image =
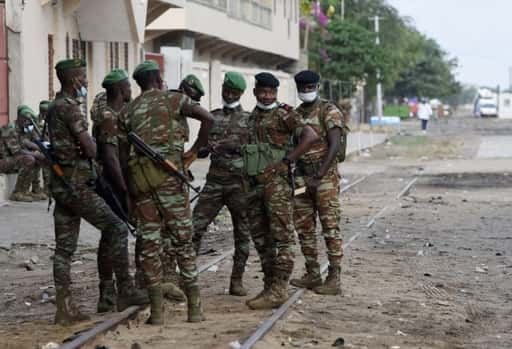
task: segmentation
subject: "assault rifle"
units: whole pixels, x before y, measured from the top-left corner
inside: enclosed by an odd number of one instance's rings
[[[181,172],[179,170],[175,164],[169,160],[164,158],[162,155],[153,149],[142,140],[137,134],[132,131],[127,134],[128,140],[135,148],[140,154],[148,158],[165,171],[171,175],[175,176],[183,182],[183,183],[197,194],[191,201],[192,203],[199,196],[200,192],[200,187],[195,187],[191,184],[186,176]]]
[[[35,122],[31,122],[34,128],[34,132],[36,136],[34,142],[38,146],[39,150],[44,156],[48,164],[52,171],[61,181],[65,187],[67,189],[71,192],[73,196],[77,196],[76,195],[73,184],[67,180],[61,167],[57,162],[54,157],[51,151],[51,146],[49,142],[45,141],[41,132]]]

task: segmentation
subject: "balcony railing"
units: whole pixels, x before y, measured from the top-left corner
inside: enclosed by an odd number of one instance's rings
[[[258,2],[258,0],[189,0],[197,3],[225,12],[230,16],[238,20],[244,21],[261,27],[270,30],[272,29],[272,8]]]

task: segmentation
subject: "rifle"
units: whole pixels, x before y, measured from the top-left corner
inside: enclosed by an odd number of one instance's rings
[[[157,165],[171,175],[175,176],[179,179],[197,194],[191,201],[192,202],[197,199],[200,193],[200,187],[195,187],[190,183],[188,179],[184,174],[180,172],[176,165],[169,160],[165,159],[162,155],[153,149],[148,145],[135,133],[132,131],[127,134],[128,140],[135,148],[139,153],[153,161]]]
[[[67,190],[68,189],[72,194],[72,195],[76,197],[76,192],[75,192],[73,184],[67,180],[62,169],[58,163],[55,159],[51,151],[51,146],[49,142],[44,141],[43,135],[41,133],[37,125],[33,121],[32,123],[36,137],[34,142],[38,147],[40,151],[46,159],[52,171],[61,181]]]

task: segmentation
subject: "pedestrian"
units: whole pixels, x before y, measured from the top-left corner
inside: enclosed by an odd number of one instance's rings
[[[232,219],[235,250],[229,290],[230,295],[243,296],[248,294],[243,285],[243,275],[249,254],[250,242],[249,222],[247,216],[247,197],[248,179],[244,174],[241,147],[249,141],[248,119],[250,114],[243,109],[240,103],[240,99],[246,88],[246,82],[242,75],[236,72],[226,72],[222,88],[222,97],[223,107],[211,112],[214,117],[214,125],[210,131],[208,147],[203,150],[200,157],[206,157],[210,154],[210,167],[206,177],[206,181],[193,212],[194,234],[193,238],[196,251],[198,254],[202,239],[209,225],[215,218],[223,207],[227,206]]]
[[[134,214],[137,220],[137,239],[141,239],[141,258],[145,282],[151,301],[151,316],[146,323],[156,325],[163,323],[162,308],[163,303],[161,250],[162,246],[162,224],[171,234],[188,303],[188,322],[198,322],[203,320],[199,288],[197,282],[198,274],[195,253],[192,242],[192,224],[188,193],[180,179],[165,172],[154,164],[151,160],[134,151],[128,142],[127,136],[129,132],[134,132],[148,145],[174,164],[181,171],[185,171],[196,156],[199,149],[207,144],[209,130],[213,121],[211,114],[206,111],[184,94],[170,91],[162,91],[162,81],[158,64],[153,61],[145,61],[136,67],[133,77],[141,89],[141,94],[124,109],[119,120],[120,157],[122,166],[126,171],[127,180],[134,208]],[[184,154],[184,144],[188,141],[189,131],[186,116],[196,119],[202,123],[198,137],[190,151]]]
[[[427,99],[425,98],[421,98],[420,103],[418,107],[417,115],[421,122],[421,129],[424,135],[427,131],[427,125],[429,120],[433,113],[432,109],[429,104]]]
[[[55,200],[54,219],[56,244],[53,265],[57,311],[55,317],[55,324],[67,325],[90,318],[81,313],[73,301],[70,288],[71,280],[70,270],[72,257],[77,247],[81,219],[84,219],[105,234],[112,236],[112,260],[118,293],[116,301],[118,310],[122,310],[131,305],[141,305],[148,302],[147,296],[135,288],[129,272],[128,245],[128,229],[99,195],[95,191],[94,183],[96,179],[93,160],[96,156],[96,144],[88,132],[88,124],[85,112],[85,99],[87,91],[86,62],[77,58],[59,61],[55,68],[62,87],[49,107],[48,120],[48,130],[53,154],[58,164],[62,169],[66,180],[73,185],[71,191],[61,179],[52,173],[50,180],[51,195]]]
[[[337,155],[340,151],[344,152],[340,143],[341,138],[346,131],[345,118],[342,112],[334,103],[320,98],[318,92],[320,76],[312,71],[306,70],[294,75],[299,97],[303,103],[295,110],[302,116],[304,123],[311,126],[322,139],[317,143],[297,161],[297,186],[306,186],[306,192],[295,197],[294,220],[302,251],[305,258],[306,273],[299,279],[292,279],[290,283],[296,287],[312,289],[319,294],[337,294],[341,292],[340,283],[341,263],[343,255],[341,230],[340,226],[341,210],[339,198],[340,178],[338,171],[339,160]],[[329,263],[329,273],[323,284],[318,259],[318,253],[316,229],[317,216],[320,221]]]
[[[268,309],[278,307],[288,299],[288,283],[294,264],[293,188],[293,179],[290,168],[297,159],[311,148],[319,138],[311,127],[304,124],[301,117],[291,106],[278,103],[277,98],[279,81],[272,73],[263,72],[255,76],[256,83],[253,92],[258,103],[249,117],[249,128],[251,132],[249,143],[244,148],[244,158],[246,175],[250,176],[252,187],[248,196],[248,212],[252,238],[259,255],[264,275],[264,288],[256,297],[246,302],[251,309]],[[299,128],[303,128],[296,147],[291,146],[290,140]]]

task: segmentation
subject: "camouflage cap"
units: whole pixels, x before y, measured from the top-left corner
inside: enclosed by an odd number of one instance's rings
[[[69,69],[82,68],[86,67],[86,61],[82,59],[78,59],[76,58],[74,59],[67,59],[59,61],[56,65],[55,68],[56,71],[64,71]]]
[[[106,75],[102,83],[102,87],[105,88],[108,86],[112,85],[121,81],[127,80],[128,79],[128,75],[126,71],[122,69],[113,69],[110,73]]]
[[[204,96],[205,92],[201,82],[195,75],[191,74],[188,74],[183,80],[185,83],[199,92],[200,96]]]
[[[160,69],[159,65],[155,61],[151,60],[147,60],[137,65],[132,75],[133,78],[135,79],[140,73],[148,71],[159,71]]]
[[[42,111],[48,111],[49,106],[51,102],[47,100],[42,100],[41,102],[40,100],[39,106],[39,110]]]
[[[225,74],[223,85],[229,88],[242,91],[242,92],[245,91],[246,87],[246,82],[242,74],[238,73],[239,72],[230,71]]]

